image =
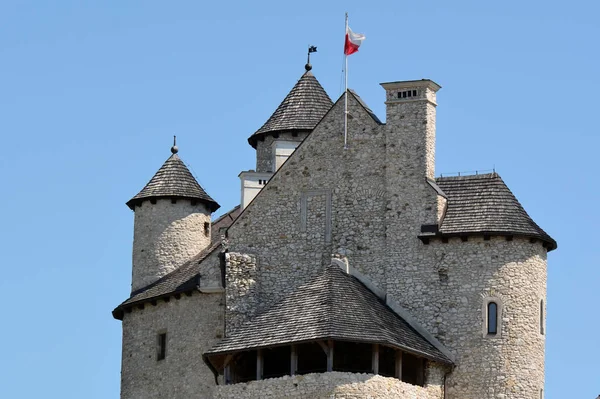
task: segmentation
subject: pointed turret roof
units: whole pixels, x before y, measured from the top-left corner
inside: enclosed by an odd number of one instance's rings
[[[541,240],[549,250],[557,249],[557,242],[536,224],[498,174],[494,172],[488,174],[446,177],[440,177],[436,179],[436,183],[448,200],[446,213],[437,234],[443,236],[494,235],[507,235],[522,236]]]
[[[163,198],[184,198],[197,200],[206,204],[209,209],[213,212],[221,206],[209,196],[199,184],[187,167],[177,154],[177,148],[175,145],[172,149],[173,154],[165,162],[143,189],[135,196],[127,202],[127,206],[134,211],[134,207],[145,200]]]
[[[263,126],[254,133],[248,140],[251,146],[256,148],[256,141],[267,135],[287,131],[311,131],[334,104],[318,81],[311,72],[307,70],[292,89],[279,106]]]

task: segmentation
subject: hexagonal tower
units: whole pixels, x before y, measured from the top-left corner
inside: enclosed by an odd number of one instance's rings
[[[203,189],[177,154],[178,149],[175,144],[171,150],[172,154],[142,190],[126,204],[135,212],[132,275],[132,292],[151,284],[180,266],[208,246],[211,241],[211,213],[221,207]]]

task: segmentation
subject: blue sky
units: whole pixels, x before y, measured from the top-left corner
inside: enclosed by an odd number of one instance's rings
[[[600,58],[598,49],[600,4],[593,1],[387,1],[219,2],[179,1],[5,1],[0,2],[0,131],[3,149],[0,158],[2,227],[0,238],[4,308],[0,333],[4,361],[0,362],[0,398],[117,398],[119,390],[121,326],[109,312],[129,295],[133,215],[124,203],[139,191],[168,156],[173,134],[177,135],[181,155],[208,193],[227,210],[239,203],[239,171],[254,169],[254,152],[245,140],[263,124],[304,71],[307,44],[318,45],[312,70],[333,99],[340,95],[344,14],[348,10],[352,29],[368,36],[359,53],[350,57],[350,84],[383,120],[384,94],[379,82],[431,78],[444,87],[438,92],[437,174],[496,168],[532,217],[558,241],[559,249],[549,254],[546,399],[595,398],[600,392],[600,320],[595,303],[600,279],[599,252],[594,230],[600,223],[597,161],[600,142],[597,122]]]

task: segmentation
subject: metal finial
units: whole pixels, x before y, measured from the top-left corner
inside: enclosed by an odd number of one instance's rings
[[[178,148],[176,144],[176,137],[174,134],[174,142],[172,148],[171,146],[171,150],[172,154],[176,154],[178,152]]]
[[[310,63],[310,54],[314,52],[317,52],[317,47],[315,46],[309,45],[308,49],[307,62],[305,66],[305,69],[307,72],[311,70],[312,69],[312,65]]]

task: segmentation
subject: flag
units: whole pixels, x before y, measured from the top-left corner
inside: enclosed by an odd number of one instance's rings
[[[350,55],[357,52],[362,42],[365,38],[365,35],[357,33],[352,32],[352,31],[348,25],[346,28],[344,51],[344,55]]]

